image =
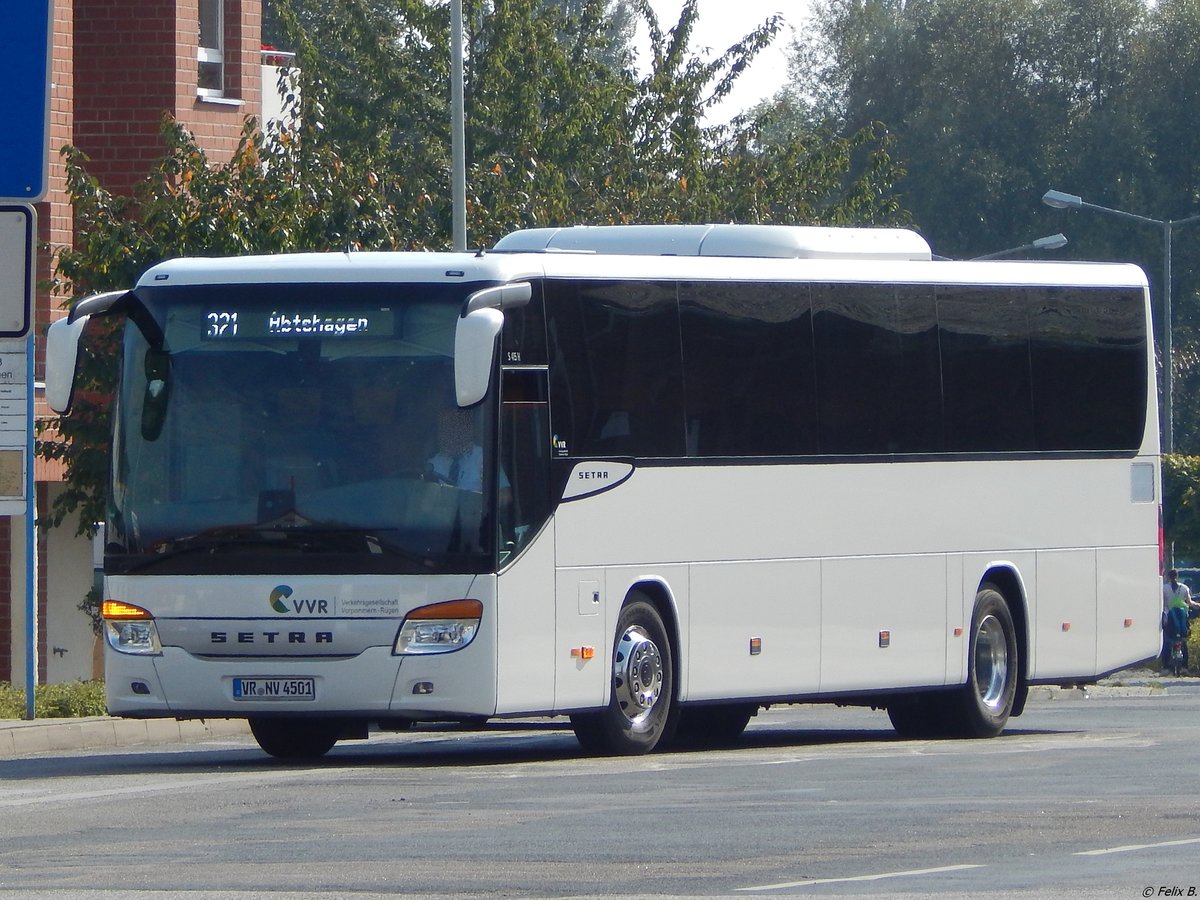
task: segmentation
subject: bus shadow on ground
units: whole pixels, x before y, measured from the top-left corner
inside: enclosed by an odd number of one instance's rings
[[[85,756],[45,756],[0,761],[0,780],[13,781],[63,777],[163,774],[211,774],[217,772],[290,769],[298,771],[332,768],[393,768],[482,767],[590,759],[600,761],[621,757],[585,754],[565,722],[494,722],[482,725],[423,725],[406,732],[373,734],[367,741],[342,741],[326,756],[313,760],[283,760],[272,758],[248,740],[244,745],[230,747],[228,741],[215,745],[207,742],[182,749],[143,746]],[[889,728],[750,727],[736,740],[723,742],[679,741],[649,758],[747,751],[883,744],[942,745],[966,739],[915,740],[902,738]],[[1009,729],[992,741],[1077,733],[1071,730]]]

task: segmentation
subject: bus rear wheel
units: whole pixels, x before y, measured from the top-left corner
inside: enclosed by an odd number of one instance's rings
[[[968,653],[968,676],[966,685],[959,691],[957,729],[963,737],[992,737],[1001,733],[1013,710],[1019,679],[1019,659],[1015,629],[1010,611],[1002,593],[990,584],[984,584],[976,595]]]
[[[952,735],[953,696],[941,691],[900,696],[894,699],[887,707],[888,716],[896,732],[902,737],[908,739],[927,739],[945,737]]]
[[[603,711],[577,714],[571,717],[572,726],[581,745],[589,752],[628,755],[648,753],[672,737],[678,715],[674,699],[675,685],[673,657],[667,632],[657,609],[644,595],[634,594],[622,609],[618,620],[612,656],[613,661],[610,701]]]
[[[315,759],[323,756],[335,745],[343,731],[343,724],[335,720],[299,718],[251,717],[249,723],[251,731],[262,750],[275,758],[291,760]]]
[[[973,612],[967,663],[968,670],[966,683],[956,689],[931,691],[897,696],[888,704],[887,711],[894,728],[902,737],[924,739],[950,737],[981,738],[997,736],[1001,733],[1014,709],[1019,685],[1019,661],[1015,628],[1005,597],[993,586],[985,583],[977,593]]]

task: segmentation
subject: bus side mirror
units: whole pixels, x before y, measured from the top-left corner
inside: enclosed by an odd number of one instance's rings
[[[68,317],[53,322],[47,332],[46,351],[46,398],[48,406],[60,416],[70,413],[77,370],[79,348],[84,330],[91,316],[105,314],[119,310],[132,295],[129,291],[119,290],[90,295],[76,302]]]
[[[472,310],[458,319],[455,336],[454,357],[455,384],[457,404],[463,408],[471,406],[483,399],[487,392],[494,363],[497,339],[505,318],[499,309],[487,307]]]
[[[60,319],[52,323],[47,331],[46,350],[46,400],[49,407],[58,415],[67,415],[71,409],[81,335],[91,316],[84,315],[72,320]]]

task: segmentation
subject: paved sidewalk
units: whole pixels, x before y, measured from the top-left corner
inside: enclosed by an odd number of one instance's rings
[[[219,719],[178,721],[170,719],[122,719],[111,716],[73,719],[0,720],[0,759],[76,750],[92,750],[148,744],[184,743],[219,737],[249,735],[249,727],[244,719]],[[1031,688],[1029,702],[1036,703],[1111,697],[1146,697],[1165,696],[1172,686],[1200,686],[1200,678],[1167,676],[1151,670],[1134,670],[1113,676],[1087,688],[1068,689],[1042,686]]]

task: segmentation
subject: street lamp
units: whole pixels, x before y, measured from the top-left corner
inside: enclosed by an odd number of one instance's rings
[[[1200,214],[1177,220],[1160,220],[1083,201],[1081,197],[1056,190],[1049,190],[1042,196],[1042,202],[1048,206],[1060,209],[1090,209],[1157,226],[1163,230],[1164,256],[1162,296],[1162,333],[1164,380],[1163,413],[1165,421],[1163,432],[1163,450],[1167,453],[1173,452],[1173,432],[1172,305],[1171,254],[1173,228],[1200,221]]]
[[[1038,238],[1027,244],[971,258],[973,261],[994,259],[1031,251],[1039,251],[1060,249],[1068,243],[1066,236],[1061,233]]]
[[[462,0],[451,0],[451,116],[452,160],[452,223],[453,245],[456,251],[466,251],[466,200],[464,100],[464,64]]]

